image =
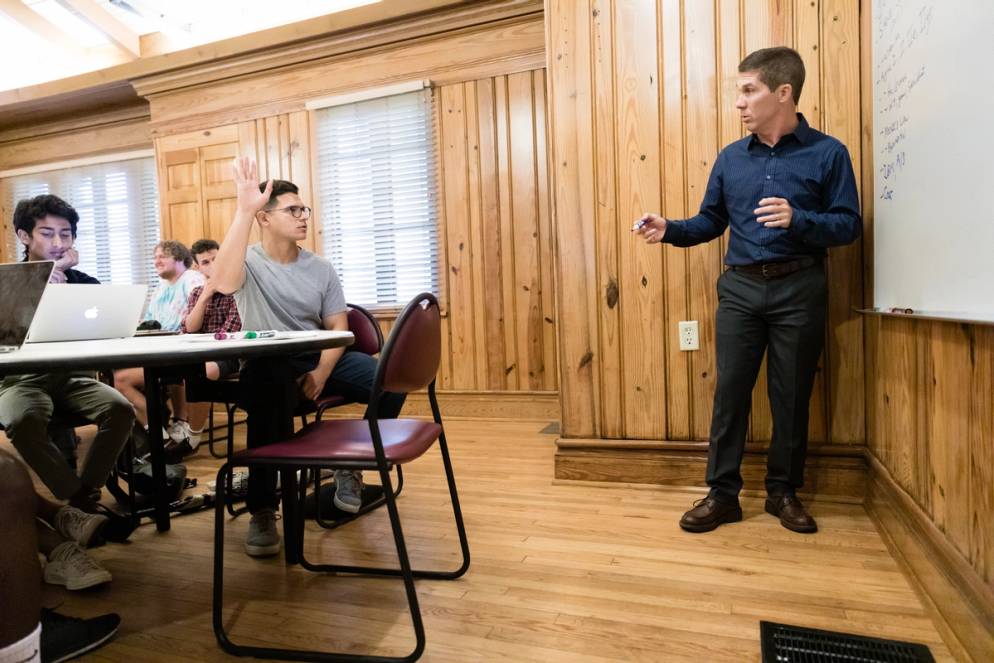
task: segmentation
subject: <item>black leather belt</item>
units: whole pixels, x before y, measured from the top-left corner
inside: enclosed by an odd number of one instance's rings
[[[780,278],[820,263],[821,259],[813,257],[804,257],[796,260],[780,262],[757,263],[746,265],[737,265],[729,267],[735,271],[757,276],[767,279],[771,279]]]

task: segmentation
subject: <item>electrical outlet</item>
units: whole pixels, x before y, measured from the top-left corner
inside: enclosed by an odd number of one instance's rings
[[[679,345],[681,351],[692,351],[699,350],[700,346],[699,341],[699,322],[695,320],[693,321],[682,321],[678,322]]]

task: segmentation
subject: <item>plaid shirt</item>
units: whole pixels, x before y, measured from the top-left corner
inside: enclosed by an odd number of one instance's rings
[[[205,308],[201,327],[197,333],[214,333],[218,331],[232,332],[240,330],[242,325],[238,310],[233,296],[215,292]],[[199,285],[191,291],[181,326],[182,333],[189,333],[186,324],[186,319],[196,304],[204,287]]]

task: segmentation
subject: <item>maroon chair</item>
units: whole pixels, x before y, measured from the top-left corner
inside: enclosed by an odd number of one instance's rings
[[[427,292],[415,297],[402,311],[380,357],[366,419],[317,421],[303,428],[289,439],[237,453],[218,471],[215,513],[215,542],[213,601],[213,629],[223,650],[234,655],[314,661],[415,661],[424,653],[425,633],[413,579],[457,579],[469,568],[470,554],[451,462],[435,392],[435,381],[441,354],[441,327],[438,300]],[[279,470],[283,489],[284,549],[287,565],[298,564],[309,571],[402,578],[416,639],[415,648],[405,657],[388,657],[282,649],[234,644],[228,637],[223,623],[224,513],[226,479],[236,467],[267,467]],[[297,487],[298,470],[319,471],[326,468],[377,471],[381,480],[400,568],[391,568],[311,563],[303,554],[304,529],[303,486]],[[462,565],[451,571],[411,569],[391,479],[391,469],[420,458],[437,441],[442,458],[462,554]],[[433,421],[413,419],[380,419],[378,415],[383,392],[406,393],[426,387],[433,415]]]

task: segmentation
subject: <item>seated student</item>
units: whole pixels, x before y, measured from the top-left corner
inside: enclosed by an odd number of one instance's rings
[[[235,332],[241,330],[241,319],[233,296],[218,292],[212,279],[213,264],[219,249],[218,243],[210,239],[200,239],[192,245],[191,252],[195,265],[207,282],[193,289],[189,297],[186,312],[182,321],[181,328],[184,333],[198,333]],[[205,369],[207,378],[211,380],[217,380],[238,372],[240,363],[236,360],[222,360],[218,362],[207,362]]]
[[[237,205],[234,221],[228,231],[214,265],[213,278],[220,293],[234,293],[244,325],[247,329],[302,330],[348,330],[345,297],[332,263],[298,246],[297,242],[305,239],[311,210],[301,201],[296,185],[282,179],[259,184],[255,162],[245,157],[235,162]],[[240,374],[244,407],[247,412],[247,445],[252,448],[285,439],[293,433],[293,412],[300,398],[313,400],[324,394],[341,393],[357,401],[368,403],[376,368],[376,359],[361,353],[344,353],[344,348],[332,348],[321,352],[245,361]],[[247,504],[252,516],[244,548],[250,556],[274,555],[280,551],[280,538],[275,524],[276,477],[273,471],[254,468],[249,473]],[[357,512],[361,506],[362,473],[336,470],[335,506],[346,511]],[[397,417],[405,399],[402,395],[389,395],[381,404],[380,416]],[[262,230],[262,242],[249,247],[249,235],[255,221]]]
[[[154,252],[154,266],[161,280],[150,301],[144,319],[158,321],[162,329],[168,331],[180,331],[183,317],[189,297],[193,289],[204,284],[204,278],[198,271],[191,269],[192,257],[186,245],[174,240],[165,240],[156,245]],[[199,436],[189,425],[186,399],[183,384],[167,385],[167,392],[173,407],[174,420],[165,433],[171,441],[170,447],[186,443],[194,450],[199,443]],[[142,368],[131,368],[114,371],[114,385],[134,406],[138,422],[147,429],[147,406],[144,394],[144,372]]]
[[[134,422],[134,410],[125,398],[112,388],[92,378],[89,373],[56,371],[44,374],[12,375],[0,379],[0,424],[22,457],[58,499],[68,500],[72,505],[91,512],[96,509],[94,495],[98,495],[130,433]],[[14,225],[19,239],[24,244],[26,260],[57,259],[53,282],[91,282],[96,281],[72,268],[77,258],[74,251],[69,256],[76,233],[78,215],[72,207],[56,196],[45,195],[20,201],[15,208]],[[48,435],[53,416],[75,415],[98,425],[97,433],[78,477]],[[17,293],[2,293],[6,297]]]
[[[0,663],[31,663],[67,660],[99,647],[110,639],[118,630],[121,617],[112,613],[84,620],[64,616],[41,607],[40,572],[37,554],[38,544],[35,523],[37,500],[29,475],[13,455],[0,449],[0,536],[0,654]]]

